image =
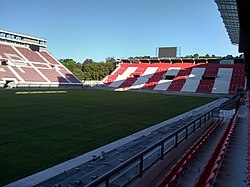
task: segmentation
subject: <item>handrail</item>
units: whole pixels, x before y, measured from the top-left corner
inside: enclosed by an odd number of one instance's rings
[[[221,106],[218,106],[221,108],[229,106],[231,104],[235,104],[235,107],[237,111],[240,103],[240,96],[241,95],[237,94],[235,95],[223,103],[222,102]]]
[[[179,129],[176,130],[171,134],[160,140],[151,146],[142,151],[138,153],[134,156],[130,158],[105,174],[101,176],[95,180],[87,184],[86,187],[94,187],[101,184],[105,183],[105,187],[109,187],[110,183],[110,178],[114,177],[113,176],[127,167],[131,166],[134,162],[135,163],[139,162],[139,173],[132,178],[128,183],[135,179],[137,176],[142,177],[143,174],[149,167],[143,169],[144,160],[143,159],[146,154],[158,147],[160,147],[159,148],[161,152],[161,156],[151,163],[152,166],[156,161],[160,160],[158,159],[163,159],[166,154],[180,143],[185,139],[186,139],[192,134],[206,122],[213,117],[214,117],[214,111],[215,111],[221,108],[221,106],[225,106],[229,103],[223,103],[223,105],[214,108],[210,110],[204,114],[188,123]],[[164,145],[167,141],[173,139],[171,138],[175,138],[174,145],[167,150],[164,149]],[[180,139],[179,139],[178,135],[184,131],[186,136]],[[238,100],[238,97],[234,97],[236,98],[231,98],[230,105],[234,100],[234,102]],[[190,134],[188,131],[189,127],[192,126],[193,124],[193,128]],[[198,121],[199,125],[196,129],[196,122]],[[203,117],[204,118],[204,122],[202,124],[202,122]]]
[[[160,146],[162,147],[166,141],[174,137],[176,138],[175,145],[170,149],[165,152],[164,153],[164,148],[161,152],[161,157],[159,158],[163,159],[163,156],[169,152],[169,151],[175,147],[190,135],[195,132],[196,132],[197,128],[195,128],[195,122],[200,122],[199,126],[197,127],[199,128],[206,122],[213,117],[212,114],[213,111],[217,109],[217,108],[211,110],[197,118],[193,120],[184,126],[179,129],[176,130],[171,134],[165,137],[164,139],[160,140],[151,146],[142,151],[138,153],[137,154],[113,169],[108,172],[94,181],[86,185],[86,187],[92,187],[96,186],[105,182],[106,186],[108,186],[109,180],[112,176],[116,174],[123,169],[124,169],[133,163],[137,161],[142,159],[143,161],[143,156],[145,155],[156,148],[156,147]],[[187,128],[191,126],[194,125],[193,131],[189,134],[186,132],[185,138],[182,138],[182,139],[178,141],[178,136],[181,131],[189,129]],[[204,118],[205,116],[205,120],[203,124],[201,124],[201,119]],[[141,171],[140,171],[139,175],[143,175],[142,174],[145,170]]]
[[[185,152],[185,153],[177,162],[171,169],[171,170],[161,182],[158,186],[159,187],[165,187],[166,185],[170,186],[178,181],[179,178],[182,174],[184,170],[185,172],[189,164],[196,156],[205,143],[209,138],[218,126],[223,122],[223,118],[222,118],[220,119],[219,119],[215,122],[211,123],[210,127],[196,142],[190,149]]]

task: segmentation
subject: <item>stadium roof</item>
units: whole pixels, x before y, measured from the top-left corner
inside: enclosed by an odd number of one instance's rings
[[[239,44],[239,27],[240,29],[239,23],[238,12],[236,0],[215,0],[216,4],[217,2],[218,9],[220,12],[227,31],[232,44]]]
[[[239,52],[244,52],[245,55],[250,52],[250,27],[249,16],[250,18],[249,2],[246,0],[215,0],[226,28],[230,39],[233,44],[239,44]]]
[[[46,48],[47,46],[46,44],[47,40],[42,38],[31,36],[24,34],[19,33],[6,30],[0,29],[0,41],[14,43],[25,45],[26,44],[30,45],[34,45]]]

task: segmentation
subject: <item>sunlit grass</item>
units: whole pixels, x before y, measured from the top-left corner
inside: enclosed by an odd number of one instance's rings
[[[50,91],[21,91],[15,92],[16,95],[20,95],[31,94],[54,94],[63,93],[67,93],[67,91],[63,91],[61,90],[57,91],[53,90],[52,91],[48,90]]]
[[[61,90],[49,91],[54,94],[48,94],[46,90],[38,90],[21,92],[2,90],[0,93],[0,106],[0,186],[16,180],[72,158],[133,133],[189,110],[204,104],[213,100],[212,98],[182,96],[176,96],[159,94],[126,92],[116,92],[96,90],[69,90],[65,91]],[[30,94],[15,94],[27,92]],[[68,94],[60,94],[65,92]]]

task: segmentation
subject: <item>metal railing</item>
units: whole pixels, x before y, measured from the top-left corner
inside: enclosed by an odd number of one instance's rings
[[[138,177],[142,177],[144,172],[148,169],[159,160],[163,160],[164,156],[170,151],[174,148],[178,147],[179,144],[186,139],[192,134],[194,133],[213,117],[218,117],[219,111],[221,107],[224,107],[229,104],[235,103],[237,109],[239,97],[233,97],[229,101],[222,104],[221,106],[214,108],[183,126],[164,138],[132,157],[113,169],[108,172],[102,176],[86,185],[86,187],[90,187],[103,186],[108,187],[113,185],[124,186],[128,184],[132,181]]]
[[[174,148],[178,147],[178,146],[183,140],[187,139],[190,135],[194,133],[200,128],[209,120],[213,117],[214,109],[204,114],[190,122],[186,125],[175,131],[171,134],[167,136],[163,139],[157,142],[150,147],[144,150],[127,160],[125,162],[111,170],[102,176],[90,183],[85,186],[90,187],[103,186],[108,187],[114,183],[121,183],[118,185],[122,186],[127,184],[133,180],[137,177],[142,177],[143,173],[151,166],[156,162],[161,159],[162,160],[167,153]]]

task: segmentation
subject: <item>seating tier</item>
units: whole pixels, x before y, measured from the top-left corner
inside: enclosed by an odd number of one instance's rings
[[[235,93],[239,89],[244,89],[245,85],[244,64],[229,64],[207,63],[200,63],[196,64],[188,62],[186,63],[177,62],[172,64],[170,63],[151,63],[153,64],[145,63],[121,63],[117,69],[110,75],[104,80],[104,85],[115,88],[137,89],[150,90],[165,91],[188,92],[208,93],[221,94],[231,94]],[[149,73],[143,74],[146,72],[151,72]]]
[[[0,63],[0,78],[1,86],[6,83],[14,80],[18,88],[19,82],[21,87],[28,85],[30,87],[39,85],[47,87],[53,84],[58,86],[67,84],[68,86],[72,85],[76,86],[77,85],[81,86],[82,85],[81,81],[52,56],[51,54],[44,50],[39,52],[37,51],[33,51],[27,47],[13,44],[0,43],[0,59],[2,59]]]
[[[36,52],[24,47],[16,47],[17,50],[26,58],[30,61],[35,62],[39,62],[46,63],[46,61],[39,56]]]

